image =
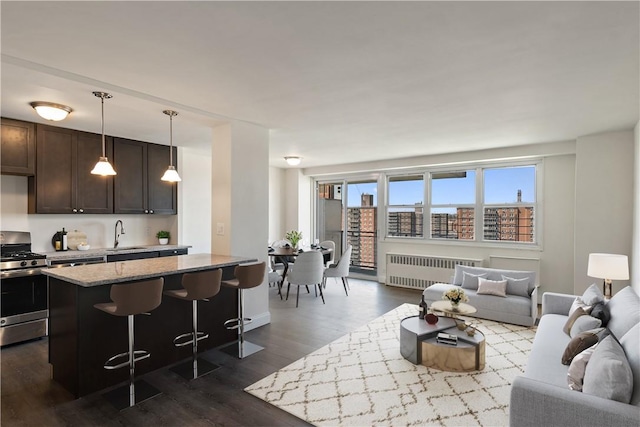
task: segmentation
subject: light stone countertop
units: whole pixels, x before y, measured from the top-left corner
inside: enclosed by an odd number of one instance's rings
[[[244,257],[209,254],[193,254],[185,255],[105,263],[49,269],[42,269],[42,274],[84,287],[90,287],[160,277],[166,275],[220,268],[257,261],[256,259]]]
[[[79,259],[110,255],[129,254],[147,252],[183,249],[191,248],[191,245],[135,245],[128,247],[122,247],[115,250],[111,248],[94,248],[84,251],[75,250],[61,251],[39,252],[38,253],[46,256],[48,261],[56,261],[68,259]]]

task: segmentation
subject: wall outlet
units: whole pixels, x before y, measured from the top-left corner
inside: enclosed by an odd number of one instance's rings
[[[221,235],[220,236],[224,235],[225,227],[224,228],[224,223],[217,223],[217,230],[216,228],[217,235]]]

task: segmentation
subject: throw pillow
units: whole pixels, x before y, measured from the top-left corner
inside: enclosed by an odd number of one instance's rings
[[[590,306],[586,305],[580,297],[577,297],[573,302],[570,308],[569,312],[569,316],[579,307],[583,308],[583,309],[588,315],[591,311],[593,306]]]
[[[591,306],[598,302],[604,302],[604,296],[602,292],[598,286],[594,283],[586,289],[584,293],[581,298],[586,305]]]
[[[618,401],[624,403],[629,403],[631,399],[633,390],[633,376],[631,368],[622,347],[612,335],[609,335],[597,346],[593,353],[585,371],[583,386],[583,392],[607,399]]]
[[[629,285],[614,294],[614,296],[606,303],[608,311],[612,314],[607,326],[615,337],[620,339],[635,325],[640,322],[640,297]]]
[[[508,277],[502,274],[502,279],[507,281],[507,286],[506,293],[508,294],[521,296],[526,297],[530,297],[528,288],[529,282],[529,278],[523,278],[519,279]]]
[[[597,345],[597,344],[584,350],[575,356],[571,362],[568,370],[567,377],[568,385],[571,390],[578,391],[582,391],[584,376],[587,365]]]
[[[573,325],[578,318],[578,317],[586,315],[586,312],[580,307],[578,307],[569,317],[563,328],[563,331],[568,335],[570,335],[571,329]]]
[[[606,327],[610,318],[610,314],[608,308],[604,302],[599,302],[592,306],[590,314],[593,317],[600,319],[603,327]]]
[[[503,297],[506,297],[507,280],[499,281],[494,281],[479,277],[478,278],[478,289],[477,294],[492,295]]]
[[[565,365],[569,365],[572,361],[575,356],[583,351],[588,348],[594,345],[598,342],[598,338],[596,334],[590,331],[586,331],[579,334],[569,342],[562,356],[561,362]]]
[[[488,273],[478,274],[472,274],[465,271],[463,273],[462,288],[472,290],[478,290],[478,278],[486,278]]]
[[[572,338],[576,336],[585,331],[591,330],[595,328],[599,328],[601,325],[601,321],[595,318],[588,315],[584,315],[577,318],[571,327],[569,334]]]
[[[633,382],[635,385],[634,389],[630,404],[638,406],[640,405],[640,387],[637,386],[640,384],[640,323],[638,323],[633,327],[620,339],[620,343],[624,351],[633,373]]]

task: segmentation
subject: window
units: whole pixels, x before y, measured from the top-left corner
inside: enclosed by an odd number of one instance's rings
[[[404,175],[388,175],[387,180],[386,237],[404,237],[429,240],[456,240],[482,242],[516,242],[524,244],[536,243],[536,176],[538,163],[521,165],[487,166],[449,170],[438,170],[418,172]],[[424,227],[428,228],[428,234],[424,233]]]
[[[431,207],[430,211],[431,227],[431,238],[472,240],[475,238],[474,231],[475,214],[476,170],[467,170],[452,172],[437,172],[431,173]]]
[[[534,223],[535,203],[536,199],[535,194],[536,166],[532,165],[525,166],[498,168],[488,168],[483,170],[484,192],[484,219],[484,241],[509,241],[529,243],[535,243]]]
[[[397,176],[389,177],[388,184],[387,229],[387,235],[394,237],[423,237],[424,195],[424,175],[415,175]]]

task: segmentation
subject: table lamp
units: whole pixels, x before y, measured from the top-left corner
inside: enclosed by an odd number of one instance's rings
[[[611,289],[612,280],[625,280],[629,279],[628,257],[626,255],[599,253],[591,253],[589,255],[587,276],[591,277],[604,279],[603,286],[603,293],[606,299],[610,298],[612,294]]]

